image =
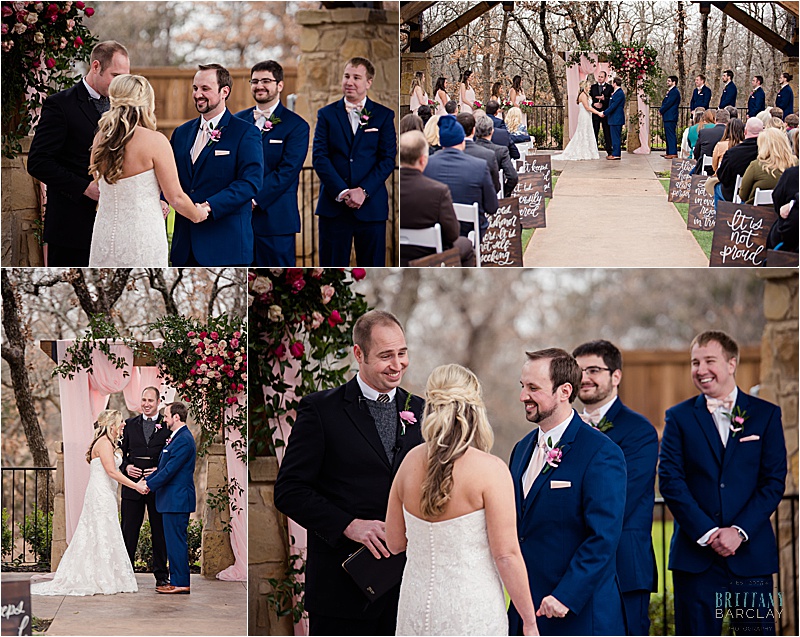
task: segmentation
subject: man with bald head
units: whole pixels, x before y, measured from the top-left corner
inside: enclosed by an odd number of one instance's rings
[[[720,181],[715,187],[715,207],[718,200],[733,201],[735,184],[737,175],[742,176],[750,163],[758,157],[757,138],[765,126],[759,119],[752,117],[747,120],[745,127],[745,140],[740,144],[726,151],[718,167],[716,174]]]

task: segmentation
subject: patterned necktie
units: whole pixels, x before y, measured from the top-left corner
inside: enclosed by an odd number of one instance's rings
[[[210,137],[207,121],[203,120],[199,134],[192,149],[191,157],[193,165],[208,142]]]
[[[101,115],[108,111],[110,107],[110,98],[106,96],[101,96],[98,98],[90,98],[97,112]]]
[[[154,433],[155,429],[155,421],[144,417],[143,422],[143,432],[147,443],[149,443]]]
[[[382,403],[387,403],[391,400],[388,394],[379,394],[377,398],[377,402]]]
[[[523,488],[524,497],[527,497],[532,485],[541,472],[544,466],[547,450],[547,443],[543,433],[540,432],[541,439],[535,451],[530,465],[525,477]]]

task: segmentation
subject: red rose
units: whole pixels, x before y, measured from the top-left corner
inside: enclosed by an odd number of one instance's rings
[[[351,272],[353,279],[357,281],[364,279],[366,276],[366,270],[363,268],[353,268]]]
[[[83,45],[83,41],[81,37],[79,36],[77,36],[74,41],[74,44],[75,48],[78,48]]]
[[[80,0],[77,0],[75,4],[78,9],[82,9],[85,7],[85,3]],[[56,5],[49,5],[52,7]]]
[[[328,323],[331,327],[335,327],[335,326],[344,322],[338,310],[333,310],[328,318]]]
[[[286,349],[283,343],[279,343],[277,347],[275,348],[274,353],[275,351],[275,356],[280,359],[284,357],[286,352]]]
[[[306,284],[305,280],[301,277],[296,279],[291,282],[292,292],[297,295],[305,286]]]
[[[87,17],[91,17],[94,13],[94,9],[90,7],[87,7],[84,12]]]
[[[55,67],[56,63],[54,59],[52,58],[47,58],[45,63],[46,63],[47,68],[51,69]]]
[[[296,358],[301,358],[304,353],[304,347],[303,343],[299,341],[295,341],[290,347],[290,351],[292,355]]]

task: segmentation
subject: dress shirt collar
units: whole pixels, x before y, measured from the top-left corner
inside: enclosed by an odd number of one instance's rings
[[[366,99],[366,95],[361,101],[357,102],[351,102],[343,97],[346,110],[348,106],[355,106],[357,110],[361,111],[365,107]]]
[[[272,115],[280,102],[278,99],[270,108],[262,109],[257,103],[254,108],[260,110],[268,120]]]
[[[584,405],[584,414],[588,414],[591,411],[592,413],[597,412],[602,420],[603,418],[614,404],[618,398],[617,396],[613,396],[615,397],[610,401],[601,407],[595,410],[588,410]]]
[[[218,127],[220,121],[227,111],[225,108],[222,112],[206,122],[209,124],[210,129],[216,130]],[[201,119],[200,123],[202,127],[203,120],[205,121],[201,114]]]
[[[93,99],[99,99],[102,97],[101,96],[95,89],[90,86],[85,77],[84,77],[82,81],[88,92],[90,97]]]
[[[738,395],[738,388],[739,387],[735,386],[731,393],[726,397],[724,398],[731,401],[733,406],[734,404],[735,406]]]
[[[366,399],[376,401],[380,393],[365,383],[361,377],[359,372],[356,377],[359,386],[363,395]],[[396,391],[394,387],[391,391],[387,392],[390,402],[394,402]]]
[[[574,410],[571,410],[568,418],[546,433],[539,428],[539,434],[540,436],[544,435],[546,439],[550,441],[552,445],[548,444],[548,449],[555,448],[559,443],[562,436],[576,413]],[[541,438],[537,438],[537,444],[541,446]]]

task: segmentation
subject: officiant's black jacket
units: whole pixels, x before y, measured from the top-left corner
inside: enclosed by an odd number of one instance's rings
[[[589,89],[589,93],[591,105],[594,106],[594,103],[598,102],[597,98],[602,94],[605,98],[601,107],[595,110],[604,111],[608,106],[611,95],[613,92],[613,88],[610,82],[605,82],[602,91],[599,83],[592,84]],[[593,118],[598,116],[593,114]]]
[[[126,469],[128,465],[133,464],[142,468],[157,467],[160,453],[171,433],[163,420],[163,416],[159,415],[158,422],[162,425],[160,429],[155,430],[148,445],[144,435],[142,421],[142,415],[140,415],[127,419],[121,444],[122,456],[122,463],[119,469],[124,475],[128,475]],[[138,500],[143,497],[139,492],[123,485],[121,497],[127,499]],[[135,462],[134,458],[145,459],[139,462]]]
[[[89,251],[96,212],[96,202],[82,194],[92,181],[88,172],[91,148],[100,117],[83,82],[79,81],[75,86],[51,95],[44,101],[40,120],[31,144],[27,168],[30,174],[47,185],[47,212],[44,223],[44,241],[56,245]]]
[[[345,537],[342,532],[354,519],[385,520],[391,483],[396,472],[408,451],[422,442],[420,430],[424,400],[413,395],[408,409],[416,415],[417,423],[406,426],[404,435],[398,422],[394,461],[390,464],[375,425],[357,381],[355,377],[345,385],[304,397],[301,401],[275,486],[275,506],[308,530],[308,551],[306,569],[305,607],[310,612],[332,617],[373,619],[381,613],[391,597],[399,595],[399,586],[371,604],[342,567],[342,562],[351,554],[363,546]],[[408,393],[399,387],[394,397],[398,411],[404,411]]]

